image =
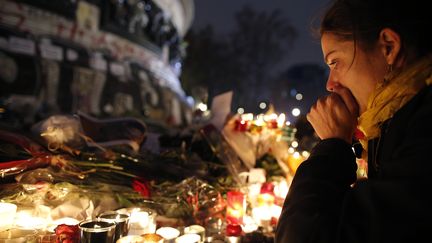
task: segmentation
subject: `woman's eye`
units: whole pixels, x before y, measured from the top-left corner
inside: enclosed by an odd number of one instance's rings
[[[328,64],[329,67],[334,69],[334,67],[335,69],[337,65],[337,61],[333,61]]]

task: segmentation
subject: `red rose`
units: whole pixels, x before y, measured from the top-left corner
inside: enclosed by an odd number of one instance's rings
[[[59,224],[55,229],[55,233],[57,237],[56,242],[57,243],[79,243],[80,241],[80,233],[79,226],[77,225],[73,225]]]
[[[140,181],[142,180],[134,179],[132,185],[133,189],[139,193],[139,194],[145,198],[149,198],[151,194],[150,195],[150,191],[148,183],[146,182]]]

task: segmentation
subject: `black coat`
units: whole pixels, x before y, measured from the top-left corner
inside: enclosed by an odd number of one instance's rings
[[[315,147],[310,156],[298,169],[285,202],[277,228],[275,242],[298,243],[312,242],[345,243],[357,242],[361,243],[374,242],[432,242],[432,159],[431,155],[432,149],[432,85],[422,90],[405,105],[386,123],[380,139],[369,142],[369,168],[367,180],[356,181],[356,164],[352,146],[340,139],[327,139],[322,141]]]

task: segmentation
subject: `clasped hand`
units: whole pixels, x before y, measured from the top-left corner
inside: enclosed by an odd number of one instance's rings
[[[351,143],[357,124],[357,119],[359,115],[359,106],[352,94],[347,88],[338,85],[328,96],[320,98],[312,107],[310,111],[307,115],[307,120],[310,122],[318,136],[322,139],[335,138],[339,138],[344,140],[349,143]]]

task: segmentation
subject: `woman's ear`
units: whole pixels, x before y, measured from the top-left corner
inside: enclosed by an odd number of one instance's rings
[[[381,48],[382,53],[387,62],[388,65],[392,65],[396,63],[399,52],[400,54],[401,46],[401,42],[400,35],[396,32],[393,30],[389,28],[385,28],[381,30],[379,37],[379,41]]]

